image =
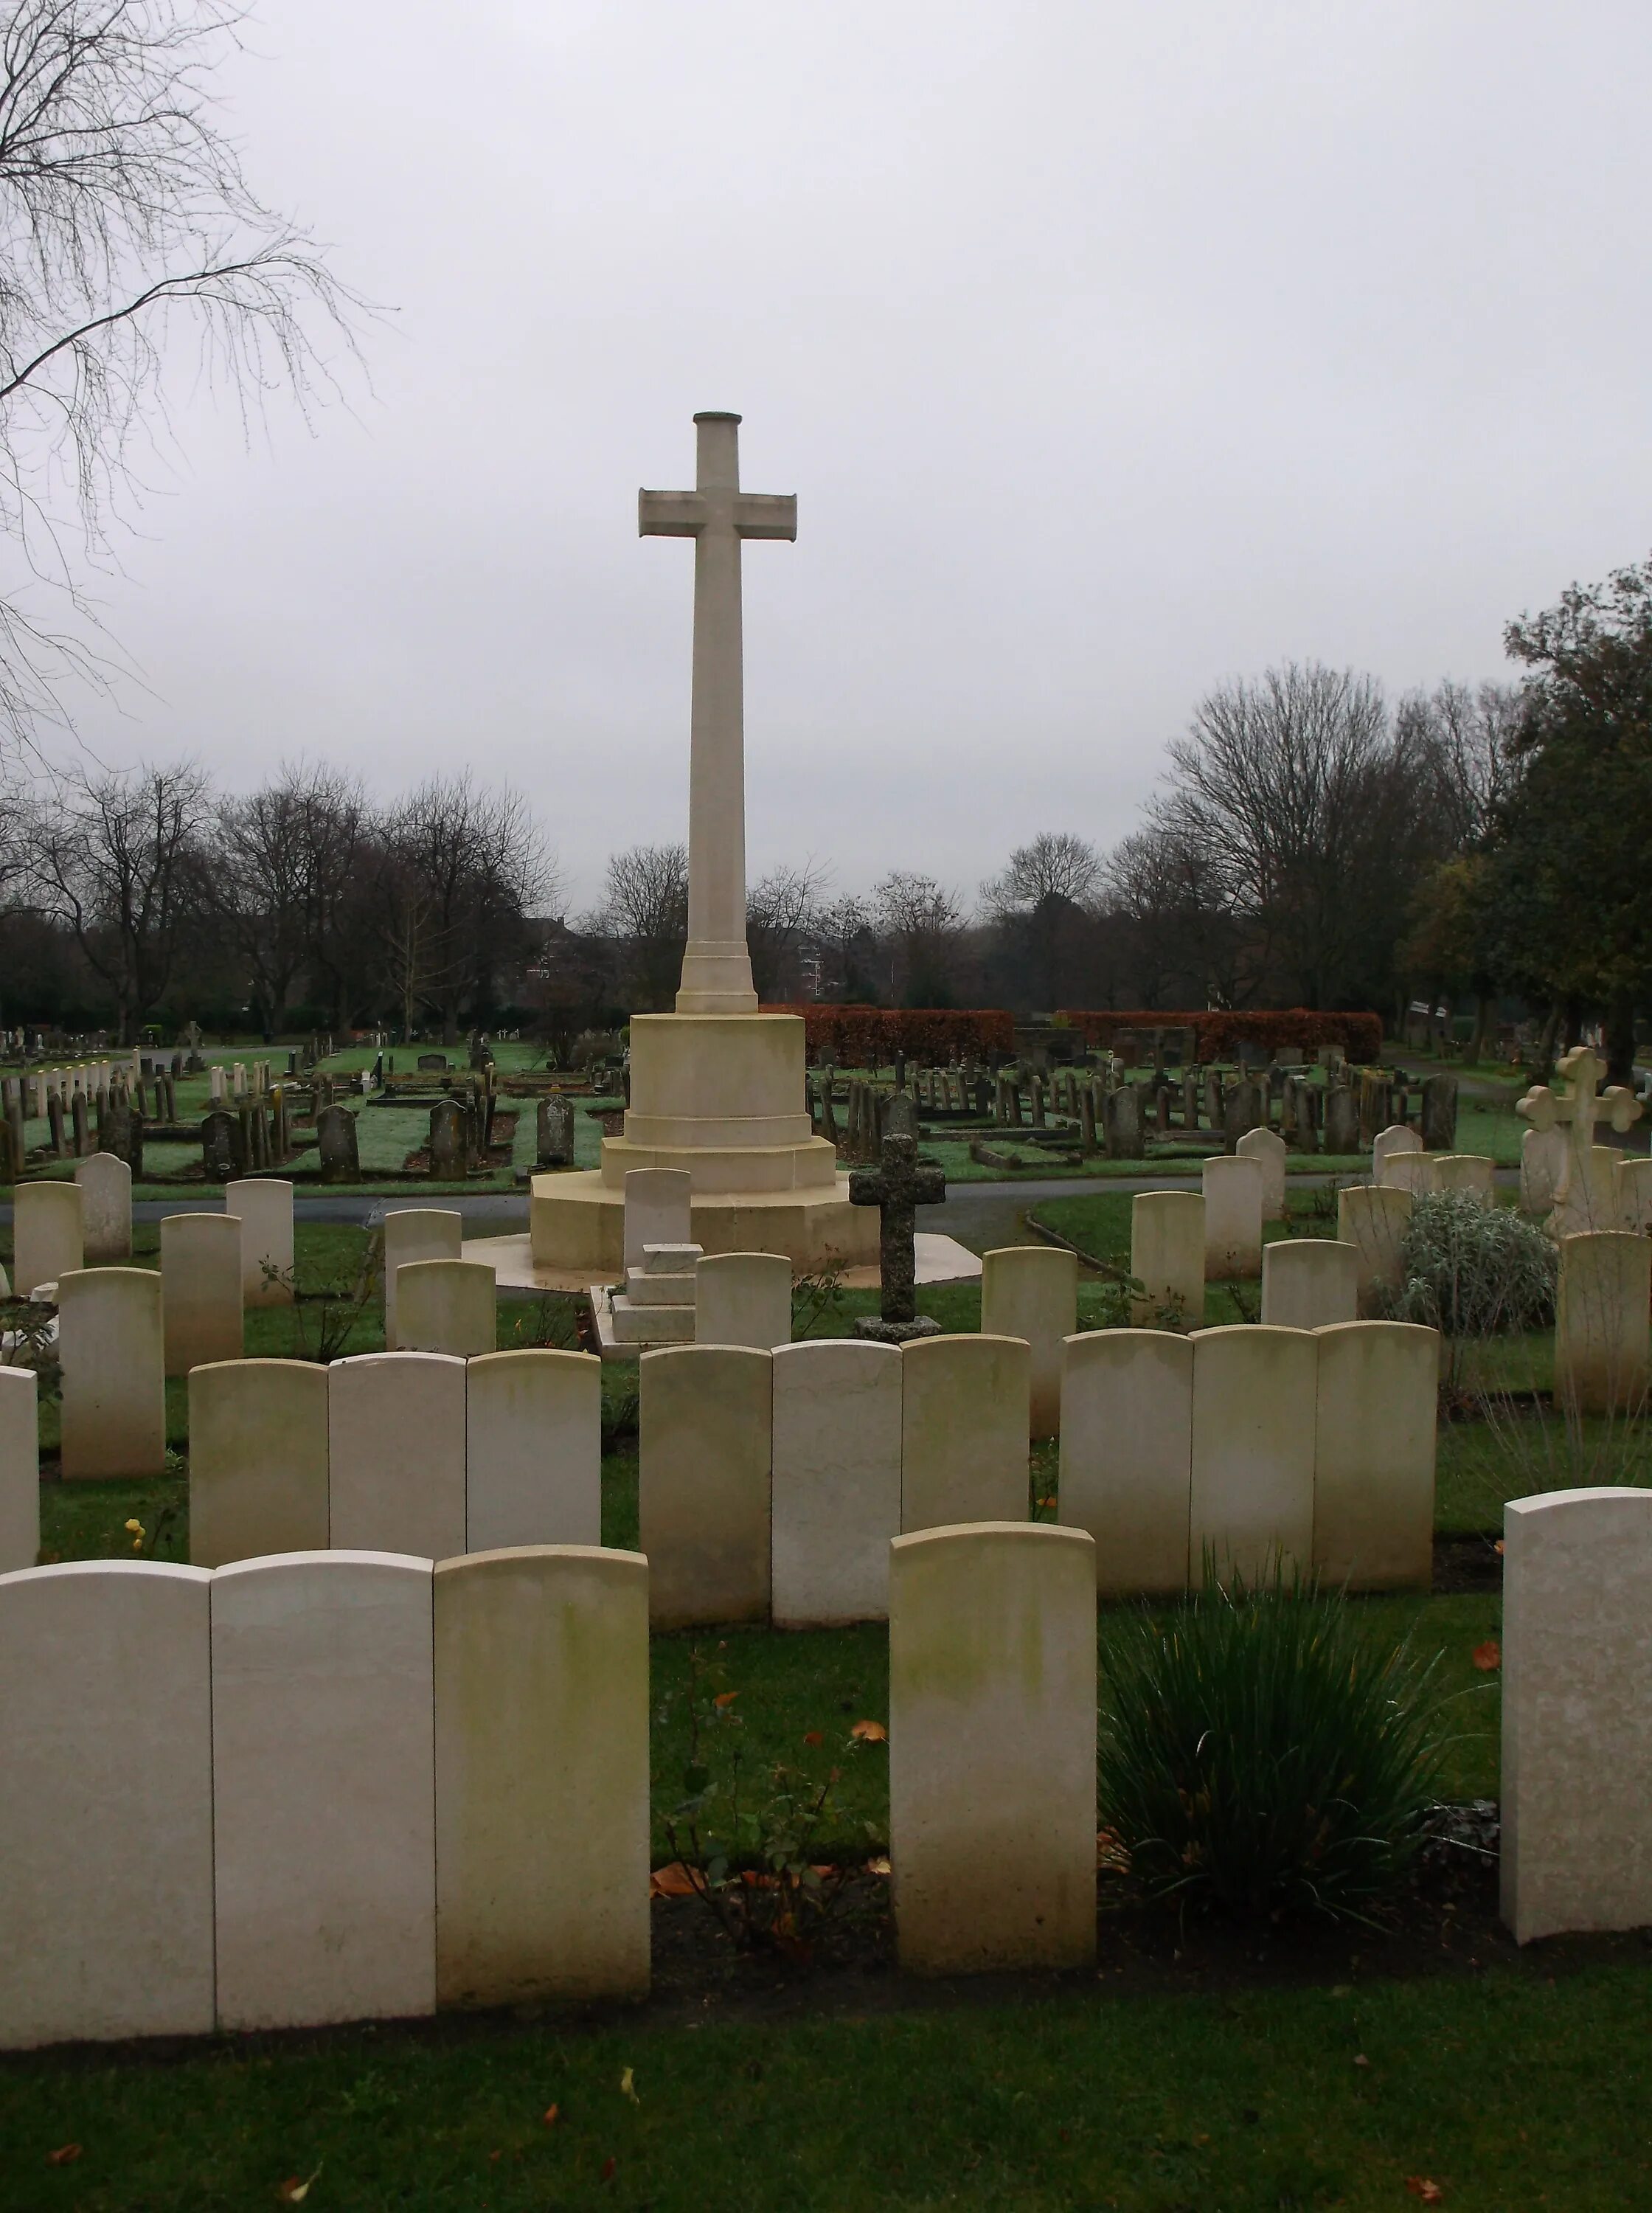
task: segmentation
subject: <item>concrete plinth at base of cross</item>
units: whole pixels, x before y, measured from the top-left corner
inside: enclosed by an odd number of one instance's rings
[[[906,1320],[885,1320],[881,1317],[863,1316],[856,1319],[853,1333],[856,1338],[881,1344],[899,1345],[925,1338],[942,1334],[942,1325],[931,1317],[917,1316]]]

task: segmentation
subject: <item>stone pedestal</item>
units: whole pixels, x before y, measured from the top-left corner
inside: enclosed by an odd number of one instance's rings
[[[707,1253],[761,1251],[784,1253],[796,1268],[863,1265],[876,1258],[878,1224],[875,1213],[852,1209],[832,1145],[813,1135],[804,1098],[805,1027],[799,1016],[747,1015],[639,1015],[631,1024],[631,1093],[623,1137],[604,1139],[600,1170],[532,1180],[531,1242],[536,1265],[617,1271],[624,1261],[624,1182],[627,1172],[641,1168],[680,1169],[692,1177],[692,1239]]]

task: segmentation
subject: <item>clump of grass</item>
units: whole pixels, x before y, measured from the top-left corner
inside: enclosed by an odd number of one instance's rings
[[[1558,1265],[1558,1247],[1542,1228],[1510,1209],[1486,1205],[1472,1192],[1451,1192],[1417,1197],[1401,1246],[1404,1284],[1390,1303],[1392,1319],[1429,1326],[1454,1338],[1480,1338],[1545,1327],[1553,1321]]]
[[[1307,1915],[1361,1922],[1402,1883],[1428,1833],[1444,1741],[1436,1660],[1420,1661],[1405,1641],[1380,1641],[1346,1600],[1275,1571],[1255,1582],[1212,1579],[1167,1616],[1139,1618],[1123,1626],[1109,1655],[1110,1698],[1100,1734],[1100,1789],[1103,1819],[1149,1898],[1253,1919]]]

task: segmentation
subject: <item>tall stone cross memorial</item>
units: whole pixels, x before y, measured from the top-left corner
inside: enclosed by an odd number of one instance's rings
[[[1564,1126],[1567,1141],[1547,1225],[1557,1237],[1576,1232],[1616,1228],[1616,1195],[1612,1182],[1597,1173],[1594,1153],[1596,1120],[1605,1119],[1618,1133],[1628,1131],[1643,1109],[1628,1088],[1615,1084],[1596,1096],[1606,1066],[1590,1047],[1578,1046],[1562,1058],[1556,1072],[1569,1082],[1568,1096],[1558,1099],[1548,1086],[1535,1086],[1516,1103],[1516,1113],[1541,1132]]]
[[[863,1319],[856,1326],[856,1334],[895,1342],[937,1332],[938,1324],[917,1317],[915,1298],[915,1210],[917,1205],[939,1203],[945,1197],[946,1178],[940,1166],[918,1163],[917,1139],[906,1134],[888,1134],[882,1140],[880,1167],[854,1170],[850,1176],[850,1196],[852,1204],[875,1206],[880,1210],[881,1322]]]
[[[743,539],[796,540],[796,497],[742,492],[739,485],[737,413],[697,413],[697,485],[693,491],[639,492],[639,533],[693,538],[696,548],[692,696],[688,936],[676,1007],[678,1014],[741,1014],[757,1010],[746,931],[743,695],[741,545]]]

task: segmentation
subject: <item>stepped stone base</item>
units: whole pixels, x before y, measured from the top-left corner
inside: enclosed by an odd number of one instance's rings
[[[707,1253],[744,1252],[783,1253],[800,1272],[839,1264],[850,1267],[875,1265],[879,1248],[879,1214],[875,1208],[854,1208],[848,1199],[848,1174],[837,1174],[830,1185],[805,1191],[694,1192],[692,1201],[692,1236]],[[531,1182],[530,1226],[533,1259],[538,1266],[618,1274],[624,1267],[624,1192],[607,1186],[600,1171],[535,1176]]]

